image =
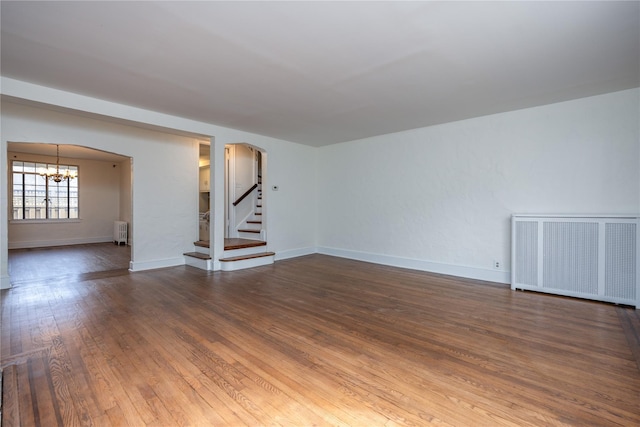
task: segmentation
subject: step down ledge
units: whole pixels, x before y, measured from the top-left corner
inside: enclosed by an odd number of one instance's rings
[[[208,254],[206,254],[199,252],[187,252],[182,255],[192,257],[204,260],[210,260],[211,258],[212,257]]]
[[[220,259],[220,266],[222,271],[227,271],[227,272],[240,270],[263,266],[274,264],[275,253],[271,252],[266,252],[257,254],[234,257],[229,257]]]
[[[185,265],[197,268],[202,270],[209,271],[213,270],[213,261],[210,256],[195,252],[191,253],[187,253],[183,254],[185,257]]]
[[[218,260],[221,262],[233,262],[251,259],[273,256],[275,255],[275,252],[262,252],[260,253],[250,254],[231,257],[221,258]]]
[[[226,259],[224,258],[238,257],[264,253],[268,251],[267,247],[263,246],[256,246],[230,250],[226,250],[221,254],[221,258]]]

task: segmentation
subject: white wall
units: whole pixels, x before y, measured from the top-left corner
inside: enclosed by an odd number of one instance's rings
[[[119,206],[118,220],[121,221],[127,222],[128,228],[128,242],[129,246],[132,242],[131,238],[133,230],[132,223],[133,218],[132,217],[132,164],[131,159],[127,159],[116,165],[120,173]]]
[[[510,259],[510,214],[515,213],[634,213],[640,212],[640,179],[639,90],[620,92],[386,135],[320,148],[318,158],[318,243],[320,252],[389,264],[502,282],[509,282]],[[500,261],[503,267],[499,270],[492,269],[494,260]]]
[[[80,219],[51,222],[17,221],[10,221],[8,231],[9,248],[26,248],[113,241],[113,221],[118,220],[120,199],[120,173],[118,169],[113,167],[113,163],[80,159],[68,159],[61,156],[60,163],[79,166],[79,205]],[[13,160],[28,161],[47,163],[55,163],[56,158],[20,153],[8,152],[9,168]],[[63,145],[61,151],[65,150]]]
[[[253,144],[265,149],[266,153],[262,158],[263,215],[263,220],[267,222],[267,239],[269,243],[269,249],[276,252],[276,260],[313,253],[316,251],[316,227],[317,221],[315,160],[317,153],[316,148],[298,144],[284,144],[274,140]],[[277,192],[272,189],[273,185],[278,187]]]
[[[315,158],[317,150],[312,147],[168,115],[1,77],[0,89],[6,98],[76,112],[81,116],[16,105],[13,113],[3,101],[0,148],[3,158],[0,168],[0,179],[6,176],[6,140],[28,140],[55,136],[67,143],[77,140],[79,144],[133,157],[133,241],[132,254],[135,270],[167,266],[183,262],[182,252],[193,250],[192,242],[197,239],[198,169],[198,149],[195,137],[178,137],[175,133],[210,137],[212,150],[211,199],[214,222],[212,229],[213,260],[222,256],[224,229],[224,145],[235,143],[248,143],[267,151],[262,163],[268,162],[268,170],[263,175],[263,186],[272,182],[281,186],[278,192],[265,189],[262,196],[269,203],[262,219],[267,222],[269,250],[276,251],[276,259],[314,253],[316,241]],[[0,219],[0,235],[1,287],[10,284],[7,272],[6,221]],[[4,217],[7,211],[7,187],[0,184],[0,211]],[[141,128],[164,130],[170,133],[149,131]],[[127,126],[112,124],[113,121],[132,124]],[[93,120],[82,117],[98,117],[103,120]],[[168,176],[162,175],[163,169],[167,169]],[[21,107],[29,110],[20,114]],[[193,149],[184,148],[192,143]]]
[[[8,289],[10,286],[10,279],[8,269],[8,190],[7,185],[4,184],[7,176],[7,158],[6,143],[0,136],[0,289]]]
[[[133,236],[132,261],[131,268],[135,270],[181,264],[184,262],[183,253],[191,249],[197,237],[197,201],[198,145],[195,139],[147,130],[9,102],[2,102],[1,150],[6,150],[6,141],[42,142],[80,145],[112,152],[133,158]]]

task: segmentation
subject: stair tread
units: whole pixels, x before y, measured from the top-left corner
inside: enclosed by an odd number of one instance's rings
[[[188,256],[204,260],[210,260],[211,258],[211,256],[210,255],[197,252],[188,252],[183,254],[184,256]]]
[[[264,257],[271,256],[275,255],[275,252],[262,252],[264,253],[251,254],[239,256],[222,258],[219,259],[220,262],[228,262],[239,261],[243,260],[259,258]]]
[[[240,249],[259,246],[266,246],[267,242],[259,240],[250,239],[234,238],[224,238],[224,250],[229,250]],[[211,243],[208,241],[194,241],[194,246],[209,248]]]
[[[238,229],[238,232],[256,233],[260,233],[262,231],[259,229]]]
[[[230,250],[247,248],[261,246],[266,246],[268,242],[257,240],[236,238],[230,238],[225,240],[224,250]]]
[[[250,224],[262,224],[262,221],[260,220],[247,220],[246,222]]]

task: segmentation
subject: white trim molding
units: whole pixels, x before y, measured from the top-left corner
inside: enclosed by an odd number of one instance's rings
[[[303,256],[310,255],[319,252],[313,247],[308,247],[304,248],[293,249],[282,251],[276,251],[275,261],[283,260]]]
[[[10,276],[4,276],[0,277],[0,289],[10,289],[11,287]]]
[[[510,284],[510,272],[502,270],[495,270],[441,263],[437,262],[386,255],[341,249],[322,247],[317,247],[317,253],[385,265],[396,267],[412,269],[434,273],[493,282],[506,284]]]

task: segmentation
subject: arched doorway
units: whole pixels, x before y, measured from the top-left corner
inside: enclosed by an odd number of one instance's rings
[[[267,229],[267,198],[262,189],[266,182],[266,152],[260,148],[244,143],[225,145],[225,238],[242,238],[266,241]]]

